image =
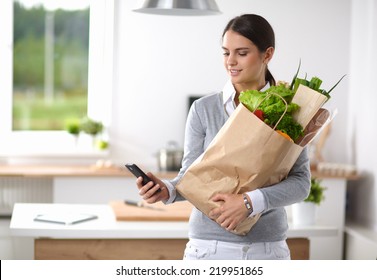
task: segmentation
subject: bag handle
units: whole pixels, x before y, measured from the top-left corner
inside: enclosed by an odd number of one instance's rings
[[[286,100],[280,95],[276,93],[272,92],[270,92],[260,101],[256,107],[256,109],[252,112],[254,113],[257,109],[266,99],[272,95],[274,95],[278,97],[283,101],[285,105],[285,109],[283,113],[273,128],[273,130],[276,130],[276,128],[286,113],[288,108],[288,104]]]

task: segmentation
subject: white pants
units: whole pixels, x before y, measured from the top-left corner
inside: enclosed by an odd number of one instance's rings
[[[224,242],[213,240],[190,239],[186,246],[183,260],[290,260],[290,251],[285,240],[274,242],[265,242],[245,244]]]

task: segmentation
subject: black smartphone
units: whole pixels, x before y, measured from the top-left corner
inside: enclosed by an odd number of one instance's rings
[[[136,164],[125,164],[126,167],[136,178],[141,177],[143,178],[143,185],[144,185],[152,181],[153,182],[151,178],[150,177],[146,175],[146,173],[139,168]],[[162,189],[158,189],[157,192],[160,192],[161,190]]]

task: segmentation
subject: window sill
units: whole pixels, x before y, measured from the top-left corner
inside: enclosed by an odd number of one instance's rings
[[[109,150],[104,151],[78,151],[72,152],[66,151],[42,152],[38,152],[6,153],[1,153],[0,163],[4,164],[16,165],[19,164],[83,164],[92,164],[99,160],[103,160],[108,159],[109,155]]]
[[[8,138],[8,143],[3,142],[0,148],[0,161],[7,164],[35,164],[64,163],[66,162],[70,164],[75,163],[91,164],[98,159],[107,159],[110,153],[109,149],[103,150],[99,150],[95,148],[92,139],[89,137],[82,137],[77,141],[69,135],[60,134],[61,137],[49,137],[53,134],[46,134],[45,137],[34,138],[29,135],[23,135],[26,137]]]
[[[82,165],[91,165],[95,164],[99,161],[107,160],[109,156],[109,151],[98,151],[94,152],[59,153],[58,152],[52,153],[44,153],[46,154],[38,153],[33,154],[5,155],[7,156],[2,155],[0,159],[0,164],[13,165],[57,165],[69,165],[73,164]]]

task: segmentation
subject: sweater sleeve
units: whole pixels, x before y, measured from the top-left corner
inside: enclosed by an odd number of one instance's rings
[[[182,163],[182,167],[179,172],[176,178],[170,181],[171,185],[175,187],[181,178],[189,167],[204,151],[205,131],[206,131],[197,111],[197,103],[198,102],[194,101],[189,111],[186,123],[185,131],[184,150],[184,154]],[[186,200],[177,192],[172,192],[176,197],[172,199],[170,197],[169,202],[179,201]]]
[[[294,165],[290,171],[286,179],[276,184],[260,189],[265,198],[266,206],[265,204],[266,210],[274,208],[287,206],[300,201],[304,200],[309,194],[311,184],[310,181],[311,176],[310,171],[309,160],[307,148],[304,148]]]

